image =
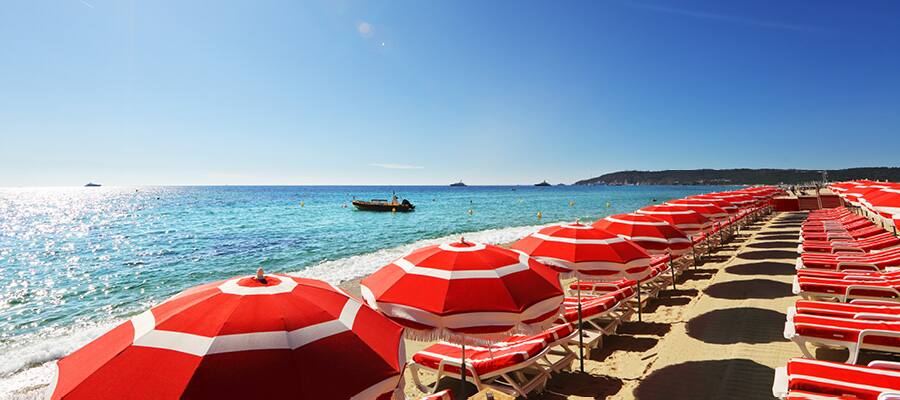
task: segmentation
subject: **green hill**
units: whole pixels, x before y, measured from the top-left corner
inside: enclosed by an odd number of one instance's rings
[[[822,170],[778,169],[698,169],[693,170],[633,171],[622,171],[605,174],[598,177],[577,181],[575,185],[604,185],[627,184],[656,185],[713,185],[720,184],[724,185],[733,184],[800,184],[823,180]],[[826,170],[828,181],[840,181],[858,179],[887,180],[900,183],[900,167],[866,167],[834,170]]]

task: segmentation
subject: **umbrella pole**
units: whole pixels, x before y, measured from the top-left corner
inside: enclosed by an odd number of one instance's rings
[[[642,314],[641,287],[641,282],[639,279],[637,282],[638,291],[637,289],[637,296],[638,302],[637,306],[638,320],[640,323],[642,320]]]
[[[581,294],[580,277],[578,277],[576,281],[577,289],[577,302],[578,324],[579,346],[579,358],[580,370],[583,374],[584,370],[584,345],[583,341],[582,318],[582,313]]]
[[[673,290],[677,290],[676,283],[676,278],[674,262],[673,262],[671,253],[669,253],[669,258],[668,262],[670,269],[671,275],[673,280],[672,285],[673,283]]]
[[[466,391],[466,372],[467,372],[466,368],[465,347],[465,343],[464,340],[461,344],[461,349],[462,353],[461,358],[461,381],[459,395],[459,399],[465,400],[467,396],[465,395]]]

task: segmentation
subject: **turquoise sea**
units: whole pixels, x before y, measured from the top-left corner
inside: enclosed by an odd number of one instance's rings
[[[384,187],[365,186],[265,187],[132,187],[0,189],[0,398],[33,398],[50,379],[51,361],[79,347],[125,319],[186,288],[209,281],[253,273],[261,265],[267,272],[283,272],[337,282],[364,276],[417,246],[459,238],[496,243],[511,242],[545,224],[578,219],[590,221],[609,214],[629,212],[652,203],[727,188],[692,186],[596,186]],[[415,212],[390,214],[356,211],[350,204],[351,199],[389,198],[392,191],[416,204]]]

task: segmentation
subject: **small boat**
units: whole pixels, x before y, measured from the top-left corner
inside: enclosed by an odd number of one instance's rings
[[[359,200],[353,200],[352,203],[358,210],[363,211],[394,212],[407,212],[415,210],[415,206],[406,199],[399,201],[396,195],[393,195],[390,201],[382,199],[373,199],[369,201]]]
[[[534,186],[540,187],[551,186],[553,185],[550,184],[545,180],[540,183],[535,184]]]
[[[90,182],[86,184],[85,183],[84,187],[101,187],[101,184],[93,183],[94,182]]]
[[[467,185],[461,180],[455,183],[450,184],[449,186],[454,187],[466,187]]]

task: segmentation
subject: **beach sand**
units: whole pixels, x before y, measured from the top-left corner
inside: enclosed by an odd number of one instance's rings
[[[622,325],[616,335],[606,337],[602,348],[594,350],[585,361],[585,373],[577,372],[577,360],[573,365],[573,371],[553,375],[543,393],[529,398],[546,399],[772,399],[771,388],[775,368],[784,365],[790,357],[800,356],[799,348],[782,336],[786,309],[798,298],[791,293],[799,228],[806,213],[781,213],[751,225],[698,266],[681,277],[676,290],[665,290],[645,308],[642,322],[632,321]],[[412,399],[422,396],[407,375],[405,393]],[[430,343],[407,341],[408,357]],[[355,295],[359,295],[359,279],[340,285]],[[440,386],[457,389],[458,381],[448,380]]]

